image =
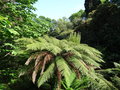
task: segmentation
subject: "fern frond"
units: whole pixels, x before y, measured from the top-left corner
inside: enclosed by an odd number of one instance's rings
[[[59,46],[60,42],[61,41],[57,39],[52,37],[44,36],[45,40],[49,43],[51,43],[56,46]]]
[[[29,65],[29,64],[33,59],[34,55],[31,55],[25,63],[25,65]]]
[[[75,43],[80,44],[81,36],[79,34],[75,33],[71,33],[68,39],[68,41],[71,41]]]
[[[45,48],[48,43],[44,43],[36,42],[37,43],[28,44],[27,46],[27,50],[29,50],[36,51],[45,49]]]
[[[61,57],[57,57],[56,60],[57,67],[61,73],[62,75],[63,76],[64,76],[66,83],[69,84],[69,78],[72,72],[70,68],[63,58]]]
[[[85,55],[90,57],[94,60],[98,62],[103,62],[101,55],[101,53],[99,51],[95,50],[94,49],[89,47],[89,46],[82,44],[84,45],[81,44],[79,45],[73,46],[73,48],[83,54],[85,54]]]
[[[39,37],[36,39],[37,41],[42,43],[47,42],[44,38],[40,37]]]
[[[99,87],[101,87],[101,90],[105,90],[103,89],[110,90],[118,90],[111,82],[106,80],[102,75],[98,74],[97,73],[98,78],[97,78],[99,81]]]
[[[34,70],[32,74],[32,79],[33,83],[35,83],[37,74],[40,69],[40,66],[42,62],[38,62],[40,63],[36,63],[38,64],[36,65]]]
[[[22,43],[27,44],[28,44],[36,42],[36,40],[32,38],[22,38],[15,40],[15,42],[20,43],[24,44]]]
[[[116,68],[120,68],[120,63],[118,63],[114,62],[114,64]]]
[[[40,75],[42,75],[44,71],[46,63],[48,62],[52,59],[52,55],[51,54],[47,54],[44,58],[42,66],[42,69]]]
[[[86,55],[82,55],[82,60],[87,64],[91,66],[96,66],[94,67],[100,68],[100,64],[95,61],[95,60],[91,58]]]
[[[48,42],[44,43],[36,42],[37,43],[29,44],[27,46],[27,50],[38,51],[43,51],[41,50],[45,51],[43,50],[47,51],[46,50],[54,54],[54,55],[58,55],[57,54],[61,53],[62,50],[57,46],[56,46],[51,43],[46,43]]]
[[[38,52],[40,53],[36,54],[35,58],[34,56],[35,61],[35,65],[33,66],[35,66],[39,63],[42,58],[43,57],[48,53],[46,52]]]
[[[73,63],[76,68],[84,75],[88,75],[88,70],[87,65],[84,65],[82,61],[77,59],[78,58],[73,57],[68,60],[72,63]]]
[[[89,87],[89,83],[90,79],[87,77],[83,77],[79,80],[80,79],[75,79],[73,85],[72,83],[72,88],[74,88],[74,90],[83,90],[88,87]]]
[[[37,83],[38,83],[38,87],[39,87],[45,82],[52,76],[54,72],[55,64],[53,63],[51,64],[50,64],[46,71],[40,76]]]

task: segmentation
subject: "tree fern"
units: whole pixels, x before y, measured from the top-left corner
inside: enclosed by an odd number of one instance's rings
[[[33,61],[35,62],[32,67],[33,67],[32,76],[32,80],[35,84],[36,81],[36,79],[38,83],[38,87],[39,87],[44,83],[50,79],[53,74],[55,74],[58,80],[58,88],[61,88],[61,80],[64,79],[68,86],[69,84],[70,86],[70,80],[69,76],[74,72],[76,74],[77,78],[80,78],[80,76],[86,76],[90,78],[94,81],[93,85],[97,85],[96,84],[100,87],[99,85],[100,83],[104,83],[106,89],[107,87],[111,88],[112,86],[109,82],[104,79],[105,78],[98,77],[97,73],[94,70],[94,68],[100,68],[100,62],[103,62],[101,55],[102,55],[99,51],[85,44],[80,44],[80,36],[76,34],[74,35],[72,34],[68,40],[59,40],[55,38],[47,36],[40,37],[35,39],[29,38],[31,39],[25,38],[23,38],[16,41],[18,46],[21,46],[21,50],[32,54],[29,58],[26,63],[26,65],[28,65]],[[38,81],[35,76],[39,76],[39,77]],[[98,83],[96,80],[96,79],[99,81]],[[38,74],[39,73],[41,74]]]

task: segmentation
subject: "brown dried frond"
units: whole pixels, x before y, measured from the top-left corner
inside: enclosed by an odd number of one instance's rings
[[[31,55],[27,60],[25,63],[25,65],[29,65],[29,64],[32,60],[36,60],[37,56],[38,58],[39,53],[34,53],[36,54]]]
[[[67,63],[72,67],[76,74],[78,79],[79,79],[81,75],[80,74],[79,70],[77,69],[73,63],[69,62]]]
[[[66,59],[74,55],[72,52],[66,52],[68,53],[64,53],[63,56],[65,59]]]
[[[34,54],[29,57],[28,59],[25,63],[25,65],[29,65],[29,63],[33,60],[37,60],[38,61],[40,57],[41,55],[41,57],[47,54],[47,52],[44,52],[40,53],[42,52],[38,52]],[[36,61],[36,63],[37,63],[37,62]]]
[[[67,53],[62,54],[65,56],[71,56],[75,55],[71,52],[67,52]]]
[[[95,68],[93,69],[98,70],[102,68],[98,67],[97,67],[93,65],[88,65],[90,69],[91,68]]]
[[[38,54],[35,61],[35,67],[37,64],[41,59],[43,57],[48,53],[46,52],[42,52]]]
[[[81,62],[89,71],[90,69],[90,67],[85,63],[81,60]]]
[[[51,54],[47,54],[44,58],[44,59],[41,72],[40,75],[42,75],[44,71],[46,63],[50,61],[50,59],[51,61],[53,56]]]
[[[30,62],[34,59],[34,55],[31,55],[25,63],[25,65],[29,65]]]
[[[35,66],[39,63],[42,56],[41,54],[39,55],[38,55],[35,61]]]
[[[57,82],[58,85],[57,90],[60,90],[61,88],[61,73],[57,67],[57,74],[58,84]]]
[[[37,74],[40,69],[40,67],[42,63],[42,61],[41,61],[38,63],[37,64],[34,68],[34,70],[32,74],[32,80],[34,84],[36,79]]]
[[[78,79],[80,79],[81,75],[78,69],[74,69],[74,70],[76,74]]]
[[[50,52],[42,51],[44,52],[38,52],[34,54],[29,57],[25,64],[27,65],[33,60],[35,60],[35,64],[34,67],[29,71],[31,72],[32,71],[31,75],[32,73],[32,80],[34,84],[35,82],[38,71],[42,68],[40,76],[41,75],[42,75],[44,71],[46,63],[50,61],[52,58],[53,57],[52,54],[48,53]]]

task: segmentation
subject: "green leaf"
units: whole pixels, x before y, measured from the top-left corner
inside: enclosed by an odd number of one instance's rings
[[[7,29],[11,34],[15,35],[19,35],[19,33],[13,29]]]

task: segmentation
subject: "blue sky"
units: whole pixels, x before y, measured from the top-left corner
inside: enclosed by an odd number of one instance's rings
[[[52,19],[58,19],[63,17],[67,17],[67,18],[72,14],[80,10],[80,9],[84,9],[84,0],[37,0],[39,1],[35,3],[34,6],[34,7],[38,8],[37,9],[34,13],[38,15],[39,16],[43,16],[48,17]]]

